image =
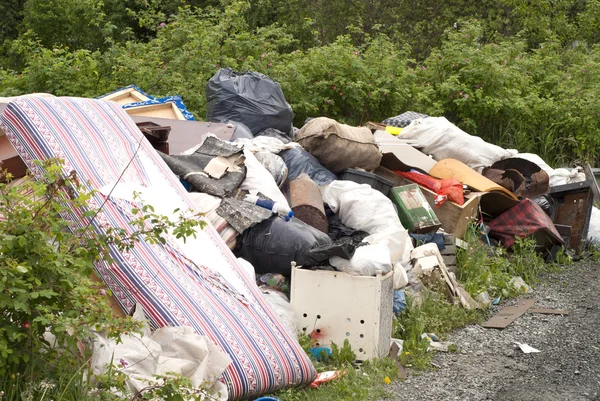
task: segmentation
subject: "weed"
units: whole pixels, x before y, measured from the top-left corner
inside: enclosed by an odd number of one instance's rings
[[[326,401],[350,400],[355,401],[362,400],[366,401],[380,399],[389,395],[385,386],[397,377],[397,369],[393,360],[389,358],[373,359],[354,367],[356,357],[347,338],[341,348],[336,344],[331,344],[331,356],[322,355],[318,360],[313,359],[313,364],[318,372],[340,370],[345,372],[344,376],[327,384],[323,384],[318,388],[310,388],[304,387],[287,389],[279,392],[274,396],[287,401],[310,401],[315,400]],[[315,342],[308,336],[304,335],[299,338],[300,343],[310,357],[310,350]]]
[[[401,338],[404,342],[400,360],[405,366],[417,369],[425,369],[429,367],[433,353],[427,351],[429,344],[428,340],[421,338],[422,333],[433,333],[443,338],[454,329],[482,321],[484,315],[481,311],[464,309],[460,306],[448,303],[442,294],[422,290],[419,304],[412,295],[407,294],[407,307],[394,324],[394,337]]]

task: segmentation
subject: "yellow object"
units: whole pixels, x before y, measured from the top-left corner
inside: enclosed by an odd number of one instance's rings
[[[494,182],[480,174],[465,164],[455,159],[443,159],[434,165],[429,172],[434,178],[443,179],[455,178],[463,184],[465,184],[479,192],[490,192],[500,193],[518,202],[518,199],[515,194],[500,186]]]
[[[386,126],[386,132],[390,133],[389,134],[398,136],[401,133],[402,129],[403,128],[391,126]]]
[[[390,378],[386,376],[384,379],[385,384],[390,384],[391,382]]]

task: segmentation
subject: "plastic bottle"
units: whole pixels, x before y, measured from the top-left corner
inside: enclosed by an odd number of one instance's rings
[[[294,212],[286,205],[280,202],[277,202],[260,198],[257,196],[249,194],[245,196],[244,200],[251,203],[264,208],[271,210],[276,213],[284,217],[287,222],[294,216]]]

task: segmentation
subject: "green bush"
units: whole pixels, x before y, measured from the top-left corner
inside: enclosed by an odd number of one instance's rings
[[[181,218],[178,222],[170,222],[166,217],[156,215],[148,204],[142,206],[130,232],[116,228],[107,228],[105,234],[99,234],[89,227],[101,209],[84,212],[89,224],[77,227],[59,216],[67,216],[73,210],[87,207],[92,194],[82,184],[75,173],[64,175],[61,163],[53,160],[39,164],[47,173],[42,181],[30,180],[20,186],[0,183],[0,233],[0,305],[2,312],[0,327],[0,389],[4,395],[4,400],[28,399],[23,394],[40,399],[53,395],[65,399],[78,399],[87,392],[85,369],[90,357],[90,349],[86,345],[96,330],[103,330],[111,338],[117,338],[122,334],[138,329],[138,324],[130,319],[113,317],[105,296],[110,292],[91,279],[95,263],[101,259],[110,263],[109,245],[125,250],[130,249],[141,238],[151,242],[164,242],[163,233],[172,230],[174,235],[184,238],[193,234],[203,223],[196,219]]]

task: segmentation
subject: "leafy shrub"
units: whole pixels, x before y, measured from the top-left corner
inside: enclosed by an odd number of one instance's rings
[[[91,279],[94,269],[94,263],[101,259],[110,262],[109,244],[123,250],[130,249],[141,238],[153,242],[164,242],[163,233],[169,230],[176,236],[186,238],[203,225],[198,219],[181,218],[178,222],[171,222],[165,217],[154,214],[150,205],[143,205],[132,232],[110,227],[101,235],[90,229],[91,221],[102,211],[93,209],[84,213],[89,223],[83,227],[74,227],[65,217],[74,209],[87,208],[92,193],[87,191],[74,172],[66,176],[59,161],[49,161],[39,165],[47,171],[43,181],[28,180],[22,186],[0,183],[0,233],[0,304],[3,312],[0,327],[0,387],[7,400],[19,398],[23,392],[37,399],[42,393],[55,394],[73,392],[67,399],[77,399],[76,394],[86,393],[83,371],[90,357],[89,348],[84,345],[96,330],[103,329],[111,339],[136,329],[138,325],[129,318],[114,318],[104,297],[111,292]],[[53,387],[41,386],[41,382],[52,383]]]

